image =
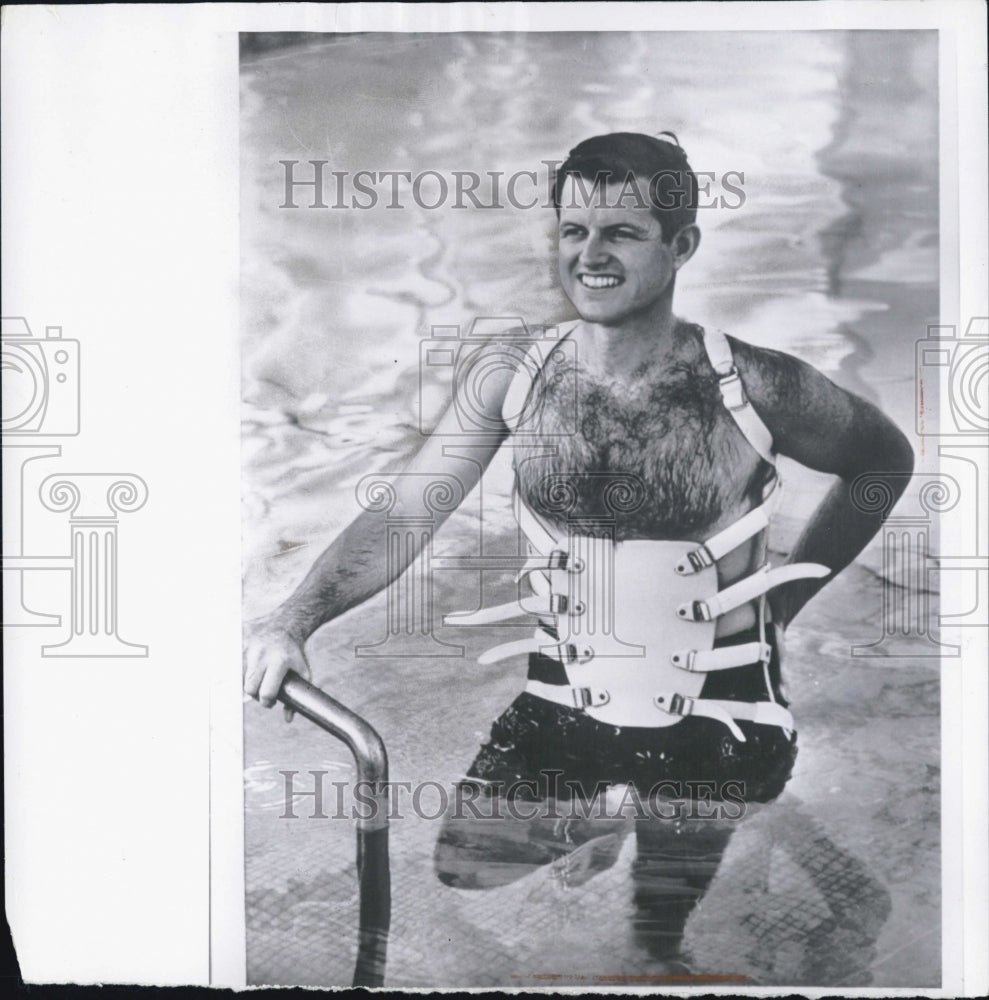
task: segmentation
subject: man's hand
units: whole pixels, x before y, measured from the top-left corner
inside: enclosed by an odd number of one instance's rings
[[[248,623],[245,627],[243,641],[244,692],[259,700],[264,707],[272,707],[287,673],[292,670],[309,680],[311,673],[302,644],[283,626],[271,618],[261,618]],[[285,719],[290,722],[294,714],[286,707]]]

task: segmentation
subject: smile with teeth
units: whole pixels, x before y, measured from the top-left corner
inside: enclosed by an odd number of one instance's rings
[[[617,276],[611,275],[594,275],[582,273],[577,276],[579,280],[586,288],[596,289],[613,288],[623,283],[623,279]]]

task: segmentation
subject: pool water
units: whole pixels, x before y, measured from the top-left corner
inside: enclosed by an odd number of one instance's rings
[[[436,325],[468,327],[475,317],[520,317],[535,325],[573,316],[556,280],[551,210],[421,208],[408,198],[402,210],[284,209],[284,159],[328,161],[332,170],[540,171],[588,135],[612,131],[677,132],[696,171],[744,174],[744,202],[736,208],[701,212],[702,247],[678,279],[677,313],[756,343],[792,352],[883,408],[912,438],[922,471],[935,461],[914,433],[914,345],[938,312],[937,36],[923,32],[660,33],[304,36],[245,48],[242,77],[242,222],[244,611],[251,618],[284,600],[327,542],[359,511],[354,491],[363,475],[397,469],[445,404],[443,376],[419,369],[419,344]],[[393,908],[386,985],[422,987],[713,984],[936,986],[940,981],[939,658],[929,635],[905,631],[892,655],[851,656],[882,636],[884,590],[895,589],[878,540],[801,614],[787,634],[786,677],[799,728],[799,757],[785,795],[741,820],[687,925],[678,958],[654,954],[635,903],[635,835],[607,835],[502,887],[476,891],[447,887],[433,873],[439,821],[407,814],[391,824]],[[356,953],[357,905],[353,823],[346,819],[312,819],[312,797],[296,798],[297,820],[285,819],[285,770],[294,770],[297,791],[355,777],[346,748],[301,719],[289,725],[250,702],[244,707],[248,982],[346,986]],[[354,654],[388,635],[384,594],[321,630],[307,647],[315,682],[373,723],[388,745],[392,780],[452,786],[525,680],[522,660],[481,667],[475,657],[500,637],[491,630],[438,628],[429,653],[396,636],[379,657]],[[436,557],[476,549],[482,526],[486,552],[513,551],[509,461],[500,455],[485,476],[483,494],[452,516],[433,546]],[[485,600],[509,600],[514,592],[509,573],[434,572],[434,617]],[[784,462],[788,496],[771,545],[785,553],[829,480]]]

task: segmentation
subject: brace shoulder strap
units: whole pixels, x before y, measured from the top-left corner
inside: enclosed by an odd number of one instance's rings
[[[753,448],[762,458],[774,466],[776,461],[772,435],[749,401],[736,366],[727,337],[721,330],[704,330],[704,346],[710,362],[719,379],[719,385],[724,404],[742,433]]]

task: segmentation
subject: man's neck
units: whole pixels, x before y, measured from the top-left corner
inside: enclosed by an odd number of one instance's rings
[[[582,341],[585,354],[584,361],[591,368],[614,375],[628,375],[646,362],[655,362],[673,354],[677,347],[675,333],[679,323],[668,303],[665,308],[634,317],[616,326],[605,326],[581,319]]]

